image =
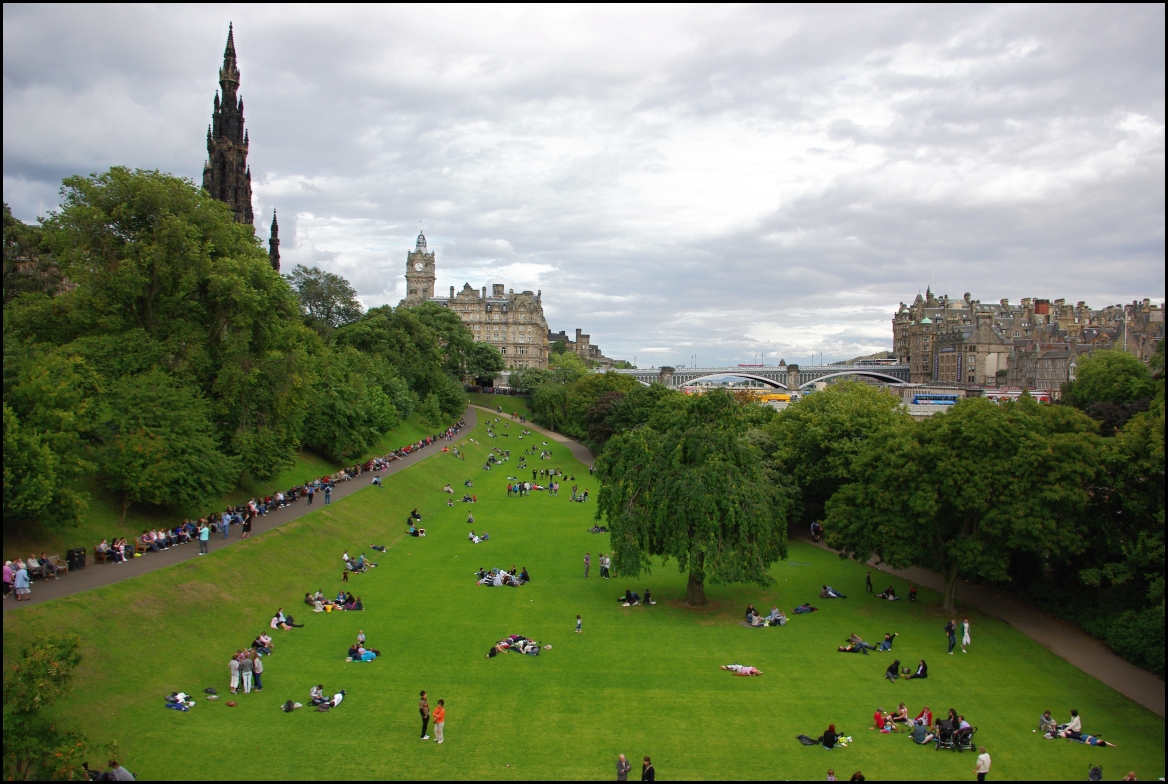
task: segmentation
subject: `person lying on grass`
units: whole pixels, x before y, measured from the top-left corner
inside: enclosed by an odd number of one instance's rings
[[[883,640],[878,649],[881,652],[887,652],[892,650],[893,644],[893,639],[898,636],[898,633],[886,633]]]
[[[889,586],[884,592],[878,594],[876,598],[893,601],[900,600],[893,587]]]
[[[449,483],[443,488],[443,492],[448,493],[453,495],[454,491]]]
[[[846,596],[840,593],[830,586],[828,585],[823,585],[820,596],[821,599],[847,598]]]
[[[796,614],[802,614],[811,613],[819,610],[808,603],[807,603],[794,608],[793,613]]]
[[[345,661],[351,662],[355,661],[364,662],[372,661],[380,655],[380,651],[373,649],[367,649],[361,643],[357,643],[350,647]]]
[[[868,643],[861,638],[856,633],[852,633],[849,637],[849,641],[853,646],[857,646],[863,650],[866,654],[866,650],[876,650],[876,647]]]
[[[640,597],[636,592],[626,589],[624,596],[618,597],[617,601],[622,602],[624,606],[635,606],[640,604]]]
[[[720,669],[731,671],[738,676],[758,676],[764,674],[759,670],[752,666],[748,666],[737,664],[731,664],[729,665],[723,665]]]
[[[507,653],[512,650],[527,655],[539,655],[540,647],[540,643],[520,635],[511,635],[497,643],[488,651],[487,658],[492,658],[496,656],[500,653]]]

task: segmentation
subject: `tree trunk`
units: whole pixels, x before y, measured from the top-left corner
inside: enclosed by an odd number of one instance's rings
[[[128,510],[132,503],[129,493],[125,493],[123,497],[123,508],[121,520],[124,523]]]
[[[707,605],[708,601],[705,595],[704,588],[704,577],[699,577],[692,570],[688,577],[685,603],[690,606],[698,607]]]
[[[949,568],[945,574],[945,587],[942,610],[948,614],[952,614],[956,612],[955,598],[959,575],[959,568],[955,565]]]

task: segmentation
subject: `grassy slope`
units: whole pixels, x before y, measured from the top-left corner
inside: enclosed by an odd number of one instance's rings
[[[994,756],[994,778],[1082,778],[1089,762],[1101,761],[1112,778],[1134,768],[1144,780],[1164,774],[1164,722],[998,621],[972,614],[974,644],[969,655],[946,656],[937,596],[924,590],[919,604],[879,602],[862,595],[863,568],[801,543],[791,546],[791,560],[773,567],[778,584],[768,592],[748,586],[710,587],[713,608],[699,613],[677,606],[685,581],[671,564],[635,581],[581,579],[581,557],[604,549],[607,537],[586,533],[593,507],[539,495],[521,499],[504,498],[505,470],[481,471],[485,447],[468,444],[466,462],[444,454],[279,529],[214,554],[92,592],[5,615],[5,663],[33,632],[56,628],[78,630],[85,642],[84,669],[62,712],[96,739],[118,738],[130,769],[149,778],[611,778],[616,754],[651,755],[665,778],[817,778],[831,765],[844,776],[859,768],[873,778],[972,778],[973,756],[916,747],[903,735],[883,736],[868,730],[873,707],[905,700],[914,714],[926,702],[939,714],[952,705],[980,727],[978,739]],[[228,655],[251,640],[279,604],[302,618],[307,628],[279,633],[276,654],[267,661],[265,692],[241,698],[239,709],[203,701],[187,715],[163,709],[161,695],[175,689],[197,692],[211,684],[226,692]],[[340,588],[339,553],[371,542],[391,544],[373,571],[349,583],[370,609],[363,613],[307,615],[296,598],[311,588]],[[927,657],[932,677],[925,682],[882,681],[888,657],[835,654],[833,649],[852,630],[874,640],[886,629],[900,632],[895,655],[906,664]],[[1085,716],[1085,726],[1121,744],[1119,749],[1098,750],[1042,739],[1029,731],[1044,708],[1063,716],[1074,706]],[[772,599],[788,610],[809,599],[823,609],[779,629],[747,629],[736,624],[747,601],[768,608]],[[421,687],[448,703],[447,744],[419,743],[416,698]],[[288,697],[305,701],[310,685],[347,690],[349,699],[333,714],[276,711]],[[518,590],[476,587],[470,573],[479,566],[528,566],[534,582]],[[537,659],[512,654],[486,660],[488,645],[510,632],[531,635],[555,646]],[[855,746],[831,751],[797,744],[795,734],[818,735],[830,721],[856,737]],[[359,628],[386,657],[370,664],[346,664],[343,653]],[[474,479],[479,504],[444,507],[443,483]],[[623,608],[613,599],[627,586],[642,589],[649,584],[660,603],[653,608]],[[418,505],[430,534],[424,539],[403,538],[397,522]],[[476,547],[466,541],[468,507],[493,539]],[[732,661],[757,665],[765,676],[739,679],[717,668]],[[821,583],[830,582],[853,597],[828,603],[815,600]],[[563,446],[554,445],[557,466],[582,474]],[[572,634],[575,613],[583,614],[585,634]],[[515,437],[498,440],[519,454]]]
[[[513,412],[523,415],[530,419],[534,416],[530,397],[498,395],[479,393],[468,393],[469,400],[473,404],[487,407],[494,411],[497,407],[502,407],[505,413],[509,415]]]
[[[141,504],[131,507],[124,522],[122,518],[121,500],[114,494],[102,489],[95,478],[87,480],[86,490],[90,493],[90,503],[78,526],[62,532],[36,536],[5,536],[3,548],[5,560],[27,555],[31,552],[59,553],[64,559],[66,550],[73,547],[87,547],[91,559],[93,545],[103,538],[136,536],[149,527],[170,525],[184,516],[176,510]],[[225,505],[242,503],[252,497],[287,489],[310,478],[333,473],[338,467],[329,460],[308,450],[301,450],[293,465],[271,480],[261,481],[245,476],[240,486],[223,497],[214,500],[204,509],[204,513],[221,510]],[[416,414],[386,433],[368,452],[363,459],[384,454],[398,447],[434,433],[436,429],[423,426]]]

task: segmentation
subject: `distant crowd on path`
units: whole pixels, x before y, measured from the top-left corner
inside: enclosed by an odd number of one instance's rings
[[[4,599],[14,594],[16,601],[28,601],[33,580],[38,577],[44,580],[59,579],[59,567],[43,552],[38,559],[33,553],[26,559],[18,559],[14,561],[6,561],[3,567]]]
[[[195,541],[199,542],[199,556],[208,553],[210,534],[220,534],[224,540],[229,538],[231,526],[239,525],[242,539],[251,536],[254,519],[303,500],[312,505],[316,496],[321,494],[325,504],[331,503],[333,490],[340,484],[367,474],[387,470],[391,464],[442,440],[451,441],[466,424],[462,419],[442,433],[429,436],[367,461],[348,466],[334,473],[310,479],[283,492],[253,498],[244,504],[227,506],[223,512],[197,519],[185,519],[176,526],[145,530],[131,541],[125,538],[104,539],[95,546],[95,560],[118,564],[150,552],[159,552]],[[381,476],[374,476],[372,484],[381,485]]]

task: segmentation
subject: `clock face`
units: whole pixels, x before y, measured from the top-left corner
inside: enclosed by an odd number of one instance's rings
[[[415,270],[419,272],[423,270],[424,266],[422,262],[415,262],[414,267]]]

